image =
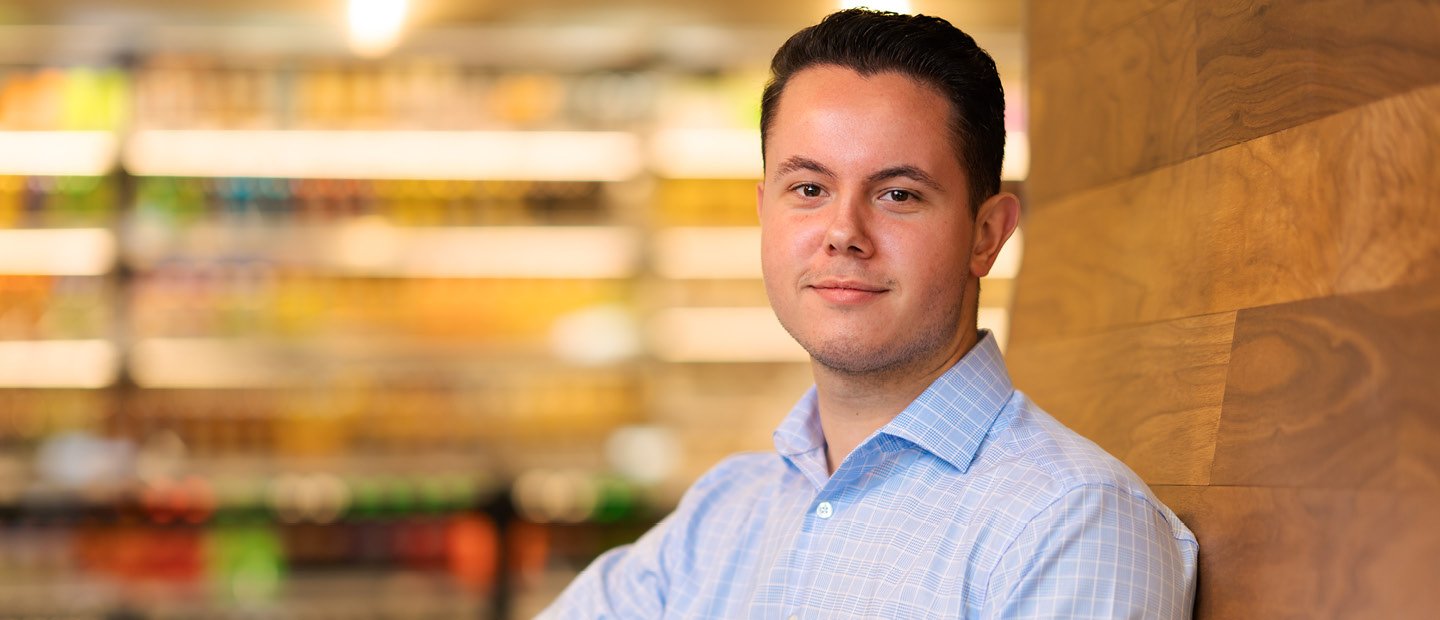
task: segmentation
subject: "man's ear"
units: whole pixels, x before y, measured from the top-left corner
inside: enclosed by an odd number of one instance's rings
[[[1003,192],[991,197],[980,206],[975,222],[974,241],[969,267],[972,275],[978,278],[988,275],[1001,249],[1017,227],[1020,213],[1020,204],[1018,199],[1013,193]]]

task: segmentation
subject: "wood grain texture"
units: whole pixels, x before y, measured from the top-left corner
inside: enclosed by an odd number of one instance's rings
[[[1031,70],[1030,111],[1033,160],[1026,188],[1034,206],[1042,208],[1053,198],[1179,161],[1194,153],[1195,82],[1194,77],[1195,42],[1193,0],[1173,1],[1067,54],[1062,61],[1035,64]]]
[[[1440,274],[1440,108],[1440,87],[1428,87],[1364,106],[1100,188],[1068,196],[1026,216],[1027,248],[1016,290],[1011,343],[1016,346],[1075,334],[1096,333],[1126,325],[1227,311],[1425,281]]]
[[[1285,0],[1201,0],[1196,6],[1197,58],[1197,147],[1200,154],[1295,126],[1378,99],[1440,81],[1440,3],[1424,0],[1319,0],[1300,2]]]
[[[1356,109],[1317,123],[1328,137],[1319,150],[1319,169],[1326,171],[1342,208],[1335,289],[1337,293],[1368,291],[1440,278],[1440,86],[1432,86]],[[1433,31],[1440,41],[1440,27]]]
[[[1440,443],[1435,432],[1440,415],[1440,383],[1434,380],[1440,364],[1440,280],[1427,285],[1403,287],[1373,293],[1334,297],[1239,311],[1216,450],[1212,482],[1225,485],[1440,490]]]
[[[1112,0],[1030,0],[1029,5],[1026,39],[1029,46],[1029,61],[1033,67],[1064,57],[1063,54],[1108,35],[1132,23],[1166,4],[1184,0],[1136,0],[1128,2],[1116,2]]]
[[[1011,348],[1006,357],[1018,387],[1059,420],[1121,459],[1150,484],[1208,484],[1214,449],[1216,426],[1220,416],[1235,313],[1223,313],[1139,326],[1097,335]]]
[[[1433,516],[1440,513],[1440,499],[1433,494],[1345,490],[1158,486],[1153,489],[1195,533],[1200,543],[1199,587],[1195,618],[1202,620],[1238,618],[1429,618],[1440,605],[1440,589],[1435,588],[1436,557],[1440,557],[1440,529],[1433,528]]]
[[[1432,618],[1440,607],[1440,421],[1440,31],[1440,3],[1433,0],[1132,0],[1122,2],[1034,0],[1030,6],[1032,73],[1032,173],[1027,187],[1026,252],[1015,290],[1008,358],[1017,383],[1046,410],[1128,462],[1196,533],[1201,543],[1197,618]]]

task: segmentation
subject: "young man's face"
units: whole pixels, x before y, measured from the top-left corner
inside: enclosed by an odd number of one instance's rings
[[[883,372],[942,361],[960,346],[973,233],[966,178],[954,150],[948,125],[949,103],[935,91],[903,75],[888,72],[864,77],[848,69],[819,65],[793,75],[784,89],[766,139],[765,176],[758,193],[764,278],[770,301],[780,321],[820,365],[849,374]]]

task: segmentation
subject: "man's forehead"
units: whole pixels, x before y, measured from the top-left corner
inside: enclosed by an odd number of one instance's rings
[[[895,71],[885,71],[867,74],[836,65],[821,65],[805,69],[795,74],[788,80],[777,101],[777,116],[784,116],[788,104],[803,99],[808,106],[829,101],[860,101],[873,99],[875,103],[883,103],[899,95],[913,95],[935,100],[936,103],[943,103],[943,95],[937,90],[905,74]]]
[[[867,119],[865,124],[916,125],[916,129],[932,130],[949,124],[951,105],[939,91],[908,76],[897,72],[883,72],[866,75],[837,65],[823,65],[805,69],[792,76],[780,93],[768,133],[773,134],[791,130],[810,129],[796,124],[818,122],[824,114],[835,113],[859,115]],[[767,147],[772,136],[767,136]]]
[[[806,69],[794,75],[783,91],[764,145],[767,175],[780,176],[803,170],[832,176],[842,170],[851,175],[880,176],[906,176],[932,182],[955,157],[948,130],[948,103],[935,91],[900,73],[892,72],[864,75],[844,67],[825,65]]]

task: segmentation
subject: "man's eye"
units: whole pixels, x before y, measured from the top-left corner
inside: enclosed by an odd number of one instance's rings
[[[796,189],[802,196],[812,198],[821,196],[822,191],[819,186],[812,184],[800,184]]]
[[[906,190],[898,189],[887,190],[885,197],[891,201],[900,202],[904,202],[913,198],[914,194]]]

